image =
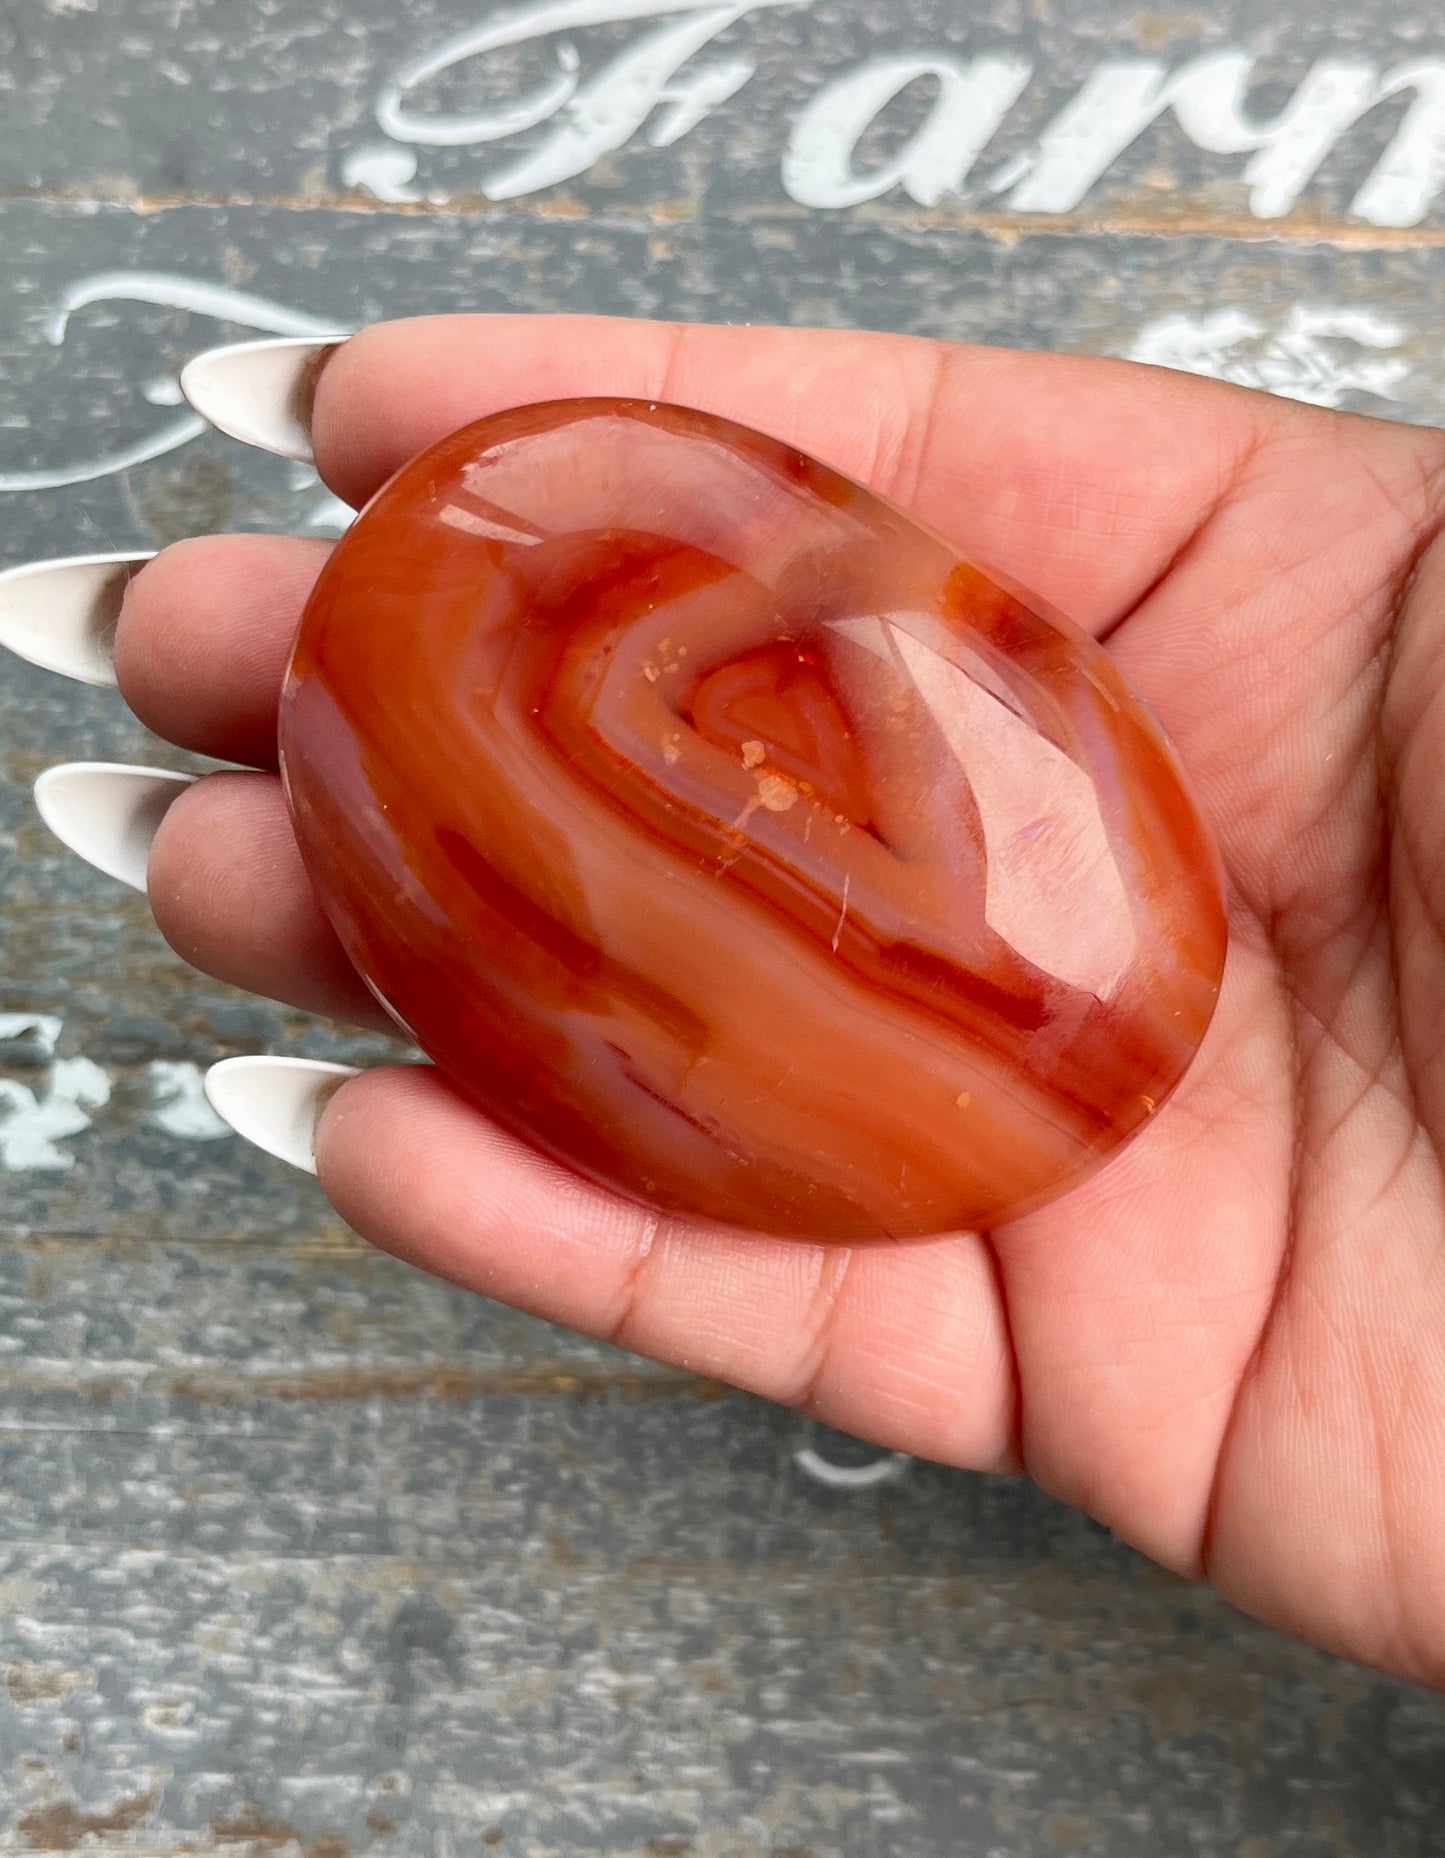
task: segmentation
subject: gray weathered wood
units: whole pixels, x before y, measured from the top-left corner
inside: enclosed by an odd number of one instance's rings
[[[1155,1569],[1026,1485],[891,1462],[785,1414],[453,1292],[361,1247],[309,1183],[186,1113],[198,1069],[223,1053],[271,1048],[373,1061],[387,1043],[319,1025],[190,976],[160,944],[142,904],[62,854],[35,822],[27,791],[43,765],[74,756],[183,762],[127,718],[117,698],[0,665],[0,1013],[61,1020],[60,1034],[0,1020],[0,1079],[53,1106],[67,1057],[96,1066],[110,1097],[0,1179],[0,1850],[432,1854],[651,1854],[653,1858],[1160,1858],[1429,1858],[1445,1849],[1445,1704],[1282,1639]],[[252,327],[175,306],[194,285],[227,286],[339,324],[430,309],[553,309],[857,325],[1096,352],[1154,354],[1385,415],[1438,422],[1445,411],[1445,195],[1408,228],[1350,211],[1406,107],[1387,101],[1342,137],[1283,221],[1252,213],[1240,155],[1208,154],[1171,119],[1142,131],[1075,210],[1030,215],[984,183],[1031,145],[1102,63],[1238,48],[1259,59],[1250,109],[1266,121],[1317,60],[1445,59],[1445,30],[1422,0],[1293,8],[1247,0],[1162,16],[1117,6],[850,0],[757,11],[727,30],[701,60],[753,59],[750,83],[670,148],[635,140],[563,186],[488,202],[487,179],[540,143],[538,128],[489,145],[417,148],[413,189],[444,200],[385,204],[348,179],[358,152],[383,144],[373,108],[391,71],[489,13],[483,1],[17,0],[0,12],[0,561],[164,541],[213,528],[321,528],[333,512],[305,474],[207,436],[122,473],[37,491],[3,485],[140,445],[179,416],[166,392],[189,353]],[[780,180],[788,132],[818,88],[868,60],[907,53],[1018,55],[1035,71],[962,192],[923,206],[900,187],[844,211],[800,207]],[[489,107],[555,71],[554,48],[528,47],[440,80],[425,108]],[[928,100],[915,88],[858,149],[866,167],[907,141]],[[639,36],[637,24],[574,33],[584,77]],[[878,1467],[871,1485],[827,1484],[828,1464]],[[56,343],[56,313],[90,282]]]

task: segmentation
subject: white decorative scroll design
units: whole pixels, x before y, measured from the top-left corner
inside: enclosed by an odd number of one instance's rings
[[[912,1461],[907,1454],[891,1452],[862,1464],[840,1464],[826,1458],[810,1445],[796,1449],[793,1459],[798,1468],[814,1481],[832,1489],[856,1491],[872,1488],[900,1477]]]
[[[89,1131],[97,1113],[111,1103],[113,1078],[102,1066],[84,1055],[58,1055],[63,1026],[61,1017],[42,1013],[0,1012],[0,1067],[23,1061],[29,1082],[0,1073],[0,1170],[11,1173],[68,1173],[78,1158],[61,1144]],[[201,1067],[189,1061],[153,1060],[142,1071],[151,1103],[145,1119],[157,1131],[179,1141],[211,1141],[231,1134],[206,1101]]]
[[[228,286],[175,273],[140,270],[117,270],[86,276],[65,289],[45,326],[46,339],[57,347],[64,343],[73,317],[87,307],[102,303],[135,302],[172,308],[272,335],[329,337],[345,332],[337,323]],[[62,464],[23,471],[0,471],[0,493],[34,492],[67,487],[110,477],[185,446],[206,430],[204,420],[188,412],[159,424],[150,434],[119,450],[89,454]],[[155,405],[177,405],[181,400],[178,382],[168,379],[152,384],[145,396]]]
[[[75,1165],[75,1156],[58,1145],[61,1141],[85,1132],[93,1124],[90,1112],[107,1104],[112,1089],[106,1072],[86,1057],[56,1057],[56,1048],[63,1027],[60,1018],[46,1014],[0,1013],[0,1057],[8,1044],[28,1046],[31,1057],[45,1061],[47,1074],[39,1088],[0,1075],[0,1167],[8,1171],[67,1171]]]
[[[1391,402],[1412,371],[1411,364],[1399,351],[1409,337],[1405,327],[1367,307],[1296,304],[1281,320],[1265,321],[1255,311],[1232,305],[1200,313],[1178,312],[1147,323],[1126,351],[1128,358],[1234,382],[1322,406],[1338,408],[1360,394]]]

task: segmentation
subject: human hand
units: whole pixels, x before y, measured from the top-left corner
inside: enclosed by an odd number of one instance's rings
[[[665,1219],[589,1186],[486,1123],[429,1067],[384,1068],[342,1086],[319,1117],[315,1151],[322,1186],[355,1229],[387,1250],[491,1297],[790,1404],[879,1444],[964,1467],[1027,1472],[1175,1571],[1209,1577],[1238,1605],[1329,1648],[1445,1686],[1445,948],[1445,550],[1445,439],[1437,432],[1346,417],[1131,364],[973,349],[884,336],[512,317],[435,319],[368,330],[335,352],[320,376],[311,431],[322,477],[358,504],[409,456],[465,422],[512,405],[595,392],[678,400],[761,427],[894,497],[973,556],[1096,632],[1171,734],[1221,845],[1231,893],[1231,950],[1220,1005],[1202,1052],[1176,1096],[1109,1167],[1053,1206],[1004,1228],[895,1247],[807,1245]],[[183,792],[161,822],[148,865],[151,902],[162,931],[184,958],[222,979],[325,1014],[387,1024],[341,952],[304,876],[275,773],[275,705],[292,634],[325,544],[228,536],[171,547],[133,581],[115,641],[119,685],[137,715],[172,742],[262,771],[214,776]]]

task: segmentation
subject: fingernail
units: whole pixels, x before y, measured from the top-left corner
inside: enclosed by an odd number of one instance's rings
[[[313,462],[310,421],[317,377],[326,358],[348,338],[342,334],[332,338],[277,338],[216,347],[199,354],[182,369],[181,388],[191,407],[217,429],[238,440],[291,459]]]
[[[35,801],[42,820],[65,845],[99,870],[143,893],[150,850],[162,819],[172,803],[198,777],[148,768],[104,763],[70,763],[48,769],[35,781]]]
[[[250,1056],[224,1060],[211,1067],[205,1078],[205,1091],[214,1111],[238,1134],[263,1151],[309,1173],[316,1174],[315,1133],[322,1108],[342,1082],[360,1074],[355,1067],[304,1059],[272,1056]]]
[[[113,639],[124,593],[129,580],[154,555],[150,552],[80,556],[25,564],[0,573],[0,644],[31,664],[91,686],[114,686]]]

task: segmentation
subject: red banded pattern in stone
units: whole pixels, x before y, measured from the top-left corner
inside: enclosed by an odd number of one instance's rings
[[[329,559],[304,616],[282,701],[281,762],[300,844],[323,901],[354,963],[412,1037],[482,1111],[584,1176],[662,1209],[821,1240],[913,1236],[999,1223],[1063,1191],[1120,1145],[1175,1088],[1209,1023],[1225,957],[1225,922],[1215,852],[1159,730],[1097,644],[1007,592],[895,506],[792,448],[709,414],[655,403],[587,399],[509,411],[461,430],[406,466],[375,498]]]

